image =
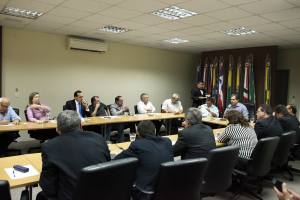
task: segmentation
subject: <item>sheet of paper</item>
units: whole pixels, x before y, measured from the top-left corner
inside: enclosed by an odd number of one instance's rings
[[[29,171],[25,173],[17,171],[12,168],[5,168],[5,171],[12,180],[25,178],[33,176],[39,175],[38,171],[31,165],[25,165],[23,166],[29,168]]]

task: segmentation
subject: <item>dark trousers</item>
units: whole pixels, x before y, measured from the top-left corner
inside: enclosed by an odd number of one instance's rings
[[[54,138],[54,137],[58,136],[58,132],[57,134],[56,129],[42,129],[40,130],[32,130],[28,131],[28,135],[29,134],[31,138],[33,138],[37,140],[43,141]]]
[[[132,190],[132,200],[151,200],[153,195],[154,194],[149,194],[141,192],[141,191],[134,187]]]
[[[6,153],[9,145],[16,139],[20,136],[18,132],[8,132],[6,133],[0,133],[0,155],[2,155]]]
[[[98,133],[102,135],[106,141],[109,141],[110,139],[110,135],[112,127],[111,125],[92,125],[88,126],[84,126],[83,129],[83,130],[88,131],[92,131]]]
[[[48,199],[45,195],[43,191],[42,191],[38,193],[36,197],[36,200],[48,200]]]
[[[136,131],[135,122],[127,122],[129,123],[124,123],[116,124],[112,125],[112,126],[111,130],[119,132],[118,133],[116,138],[116,142],[124,142],[124,135],[123,131],[128,128],[130,129],[130,133],[136,133]]]

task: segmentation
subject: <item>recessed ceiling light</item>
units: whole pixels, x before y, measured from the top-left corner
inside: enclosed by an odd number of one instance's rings
[[[175,20],[184,18],[193,16],[199,14],[195,12],[194,12],[184,9],[180,8],[176,6],[171,6],[152,12],[151,14],[164,18],[171,20]]]
[[[108,25],[106,26],[102,27],[98,30],[112,33],[120,33],[127,32],[130,30],[125,28]]]
[[[189,42],[188,40],[177,38],[170,38],[172,39],[164,40],[164,41],[169,43],[176,44],[184,43]]]
[[[224,31],[224,34],[232,36],[236,36],[249,35],[257,33],[255,32],[257,31],[248,28],[242,27],[237,27],[239,28],[235,28],[227,30]]]
[[[5,7],[5,9],[4,7],[0,13],[2,14],[14,16],[19,17],[33,19],[35,19],[43,15],[45,13],[41,12],[35,11],[18,8],[12,7]]]

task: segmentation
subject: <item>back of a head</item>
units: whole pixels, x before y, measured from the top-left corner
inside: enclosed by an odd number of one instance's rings
[[[191,125],[193,125],[198,124],[202,122],[202,115],[200,110],[196,108],[189,108],[186,114],[185,120]]]
[[[249,125],[249,124],[246,120],[241,112],[237,110],[230,110],[226,113],[225,117],[229,122],[229,124],[240,124],[241,126],[248,127]]]
[[[139,123],[137,127],[137,130],[140,136],[143,137],[147,136],[148,135],[155,135],[155,124],[154,126],[153,122],[149,121],[143,121]]]
[[[293,104],[289,104],[288,106],[292,113],[295,115],[297,114],[297,109],[295,105]]]
[[[260,107],[262,112],[264,112],[268,115],[272,115],[272,110],[271,106],[266,104],[263,104],[258,107]]]
[[[76,112],[72,110],[66,110],[60,113],[59,114],[57,118],[57,129],[61,135],[62,134],[67,133],[73,131],[77,129],[80,129],[81,125],[81,120],[77,112]]]
[[[288,115],[288,111],[286,107],[286,106],[280,104],[276,106],[274,111],[275,111],[276,114],[282,114],[284,116]]]

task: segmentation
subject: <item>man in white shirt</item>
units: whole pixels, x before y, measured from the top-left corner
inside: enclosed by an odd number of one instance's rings
[[[178,94],[174,93],[171,98],[164,101],[162,105],[162,112],[165,113],[170,113],[179,114],[183,112],[183,108],[180,101],[180,97]],[[178,129],[179,125],[181,122],[181,120],[177,119],[171,119],[170,121],[171,125],[170,132],[172,134],[176,134],[178,133]]]
[[[201,112],[203,117],[217,117],[219,116],[219,112],[218,108],[214,105],[214,98],[208,97],[207,96],[206,104],[204,104],[198,107],[198,108]]]
[[[140,96],[140,100],[137,104],[137,108],[138,114],[154,113],[156,109],[155,108],[153,104],[149,101],[149,95],[146,93],[142,93]],[[160,130],[162,123],[160,120],[153,120],[152,122],[154,123],[156,130],[156,134],[158,134]]]

